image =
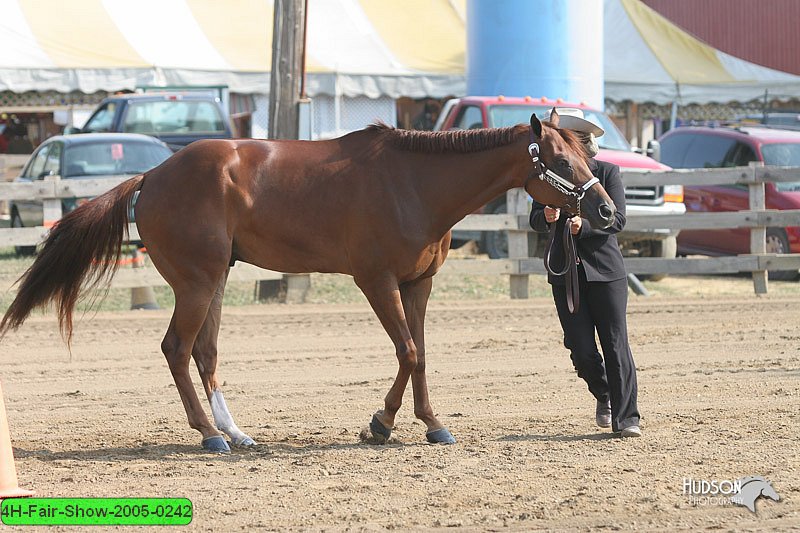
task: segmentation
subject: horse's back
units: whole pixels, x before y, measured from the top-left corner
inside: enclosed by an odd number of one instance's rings
[[[332,248],[341,249],[342,243],[339,239],[348,208],[344,198],[353,199],[353,183],[347,183],[351,176],[336,141],[247,140],[200,140],[184,148],[158,167],[147,173],[136,208],[136,219],[144,242],[157,241],[156,246],[188,250],[202,246],[221,256],[233,254],[244,260],[264,267],[287,271],[327,270],[338,271],[344,268],[337,260],[330,264],[321,264],[317,258],[321,255],[333,255]]]
[[[217,257],[232,256],[262,267],[289,272],[323,271],[352,273],[351,259],[356,250],[369,250],[370,262],[387,255],[387,246],[396,246],[398,237],[407,233],[403,228],[413,206],[401,198],[407,188],[397,176],[397,165],[386,164],[376,131],[363,130],[337,139],[324,141],[246,140],[198,141],[192,144],[146,175],[136,214],[143,238],[157,239],[168,246],[187,250],[210,244]]]

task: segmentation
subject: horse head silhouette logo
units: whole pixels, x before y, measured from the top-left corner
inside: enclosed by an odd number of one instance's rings
[[[755,502],[761,496],[769,498],[775,501],[779,501],[780,497],[772,486],[771,483],[761,476],[754,476],[752,477],[747,477],[737,480],[737,484],[741,487],[738,493],[730,497],[730,501],[735,504],[747,507],[750,511],[755,513]]]

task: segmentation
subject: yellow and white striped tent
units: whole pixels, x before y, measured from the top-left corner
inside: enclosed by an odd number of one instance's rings
[[[737,101],[746,102],[763,96],[766,90],[777,99],[800,98],[800,77],[753,64],[717,50],[687,33],[638,0],[605,0],[604,11],[605,64],[604,69],[606,98],[615,101],[653,102],[660,104],[675,102],[682,104]]]
[[[0,91],[111,91],[146,86],[226,86],[238,93],[268,93],[271,64],[273,1],[267,0],[0,0]],[[308,4],[306,65],[308,94],[331,94],[400,97],[444,96],[463,90],[465,0],[310,0]]]
[[[228,86],[233,93],[266,94],[269,89],[273,4],[271,0],[0,0],[0,91],[113,91],[144,86]],[[308,0],[307,53],[307,88],[309,95],[384,98],[460,95],[466,91],[465,76],[467,0]],[[715,50],[677,28],[637,0],[605,0],[604,60],[606,98],[617,101],[698,103],[754,99],[768,90],[775,95],[800,96],[800,77],[754,65]],[[536,53],[536,50],[509,50],[509,54]],[[545,22],[531,20],[531,32]]]

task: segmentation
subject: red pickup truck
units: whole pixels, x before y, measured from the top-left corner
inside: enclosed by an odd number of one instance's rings
[[[598,140],[600,150],[597,159],[617,164],[623,170],[669,170],[670,168],[642,154],[635,152],[608,116],[603,112],[585,105],[544,98],[494,96],[490,97],[465,97],[452,99],[446,102],[434,128],[439,131],[496,127],[503,127],[529,122],[531,113],[536,113],[541,119],[547,119],[552,108],[567,107],[582,109],[587,119],[597,123],[606,131]],[[681,214],[685,212],[682,186],[666,186],[655,184],[651,186],[626,187],[627,214]],[[624,231],[618,237],[625,255],[645,257],[675,257],[678,230],[661,229],[649,231],[633,232]],[[479,232],[453,231],[453,238],[457,245],[470,240],[475,240],[483,251],[493,258],[507,256],[507,240],[504,232]],[[506,196],[501,196],[484,206],[481,213],[506,213]]]

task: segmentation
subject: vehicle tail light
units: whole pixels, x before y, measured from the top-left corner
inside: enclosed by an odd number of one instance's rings
[[[664,202],[675,202],[682,203],[684,200],[684,189],[682,185],[665,185],[664,188]]]

